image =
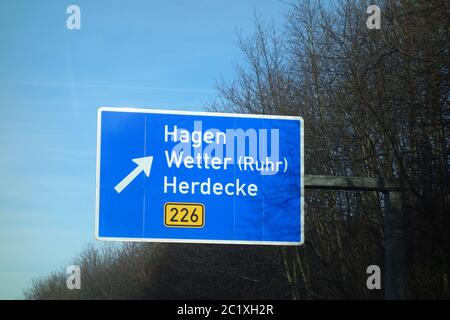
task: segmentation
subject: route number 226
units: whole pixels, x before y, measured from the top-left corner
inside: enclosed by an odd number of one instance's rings
[[[200,228],[204,226],[204,218],[205,212],[203,204],[195,203],[181,203],[169,202],[164,205],[164,223],[166,227],[177,227],[196,228]]]

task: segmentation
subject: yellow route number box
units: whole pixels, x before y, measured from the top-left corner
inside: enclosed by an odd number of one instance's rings
[[[199,203],[183,203],[169,202],[164,205],[164,223],[166,227],[177,227],[196,228],[200,228],[204,226],[205,220],[205,212],[204,205]]]

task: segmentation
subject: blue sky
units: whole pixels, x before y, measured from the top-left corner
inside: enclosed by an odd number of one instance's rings
[[[236,45],[237,29],[248,35],[253,31],[254,13],[280,27],[289,6],[276,0],[258,0],[228,1],[223,0],[161,1],[106,1],[2,0],[0,6],[0,278],[0,299],[22,298],[22,289],[30,285],[31,279],[68,265],[80,250],[89,243],[94,243],[95,158],[96,146],[96,109],[101,106],[119,106],[163,108],[183,110],[202,110],[206,102],[215,97],[215,82],[221,75],[227,80],[233,79],[234,64],[242,58]],[[66,25],[66,9],[71,3],[81,7],[81,30],[67,30]]]

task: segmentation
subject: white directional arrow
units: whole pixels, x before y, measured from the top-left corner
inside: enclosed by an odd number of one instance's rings
[[[126,188],[143,170],[147,177],[149,177],[153,160],[153,156],[146,156],[148,157],[144,157],[132,159],[133,162],[137,164],[137,167],[133,170],[121,181],[113,188],[119,193],[122,192],[124,188]]]

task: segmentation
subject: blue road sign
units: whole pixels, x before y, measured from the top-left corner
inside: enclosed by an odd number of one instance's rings
[[[303,244],[303,120],[299,117],[152,110],[143,109],[100,108],[98,112],[96,185],[96,238],[100,240],[256,244],[298,245]]]

